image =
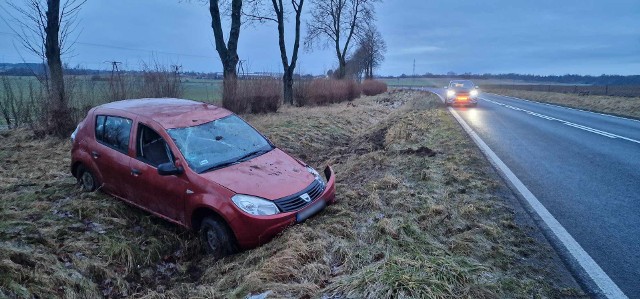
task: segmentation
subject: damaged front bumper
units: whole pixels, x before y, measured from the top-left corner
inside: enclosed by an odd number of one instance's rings
[[[323,210],[327,206],[335,203],[335,194],[336,190],[335,183],[335,176],[332,168],[327,166],[324,171],[326,179],[326,184],[324,190],[320,196],[303,208],[301,210],[273,215],[256,217],[245,213],[239,213],[240,216],[233,220],[230,224],[233,227],[253,228],[251,229],[233,229],[236,233],[236,239],[239,246],[244,249],[248,249],[253,248],[268,242],[288,227],[304,221]]]

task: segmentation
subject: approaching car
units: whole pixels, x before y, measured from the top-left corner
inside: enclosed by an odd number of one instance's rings
[[[280,150],[254,128],[232,112],[213,105],[181,99],[140,99],[115,102],[92,108],[73,134],[71,171],[84,190],[91,191],[98,189],[169,221],[197,231],[207,252],[218,258],[233,253],[237,248],[248,249],[265,243],[289,226],[302,222],[335,201],[335,179],[332,169],[327,165],[323,177],[311,167]]]
[[[479,89],[472,81],[466,80],[453,80],[455,81],[450,81],[449,86],[445,87],[446,93],[446,98],[445,102],[447,106],[461,105],[468,106],[477,106],[478,102]]]

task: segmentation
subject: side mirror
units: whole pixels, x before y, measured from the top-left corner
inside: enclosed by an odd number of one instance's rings
[[[479,86],[475,86],[475,89],[479,89],[480,87]]]
[[[176,165],[170,162],[168,163],[160,164],[157,169],[158,169],[158,174],[162,176],[181,175],[184,171],[185,170],[181,167],[176,167]]]

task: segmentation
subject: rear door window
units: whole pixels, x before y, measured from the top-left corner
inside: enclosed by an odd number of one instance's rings
[[[113,148],[126,154],[128,151],[130,137],[132,125],[132,120],[120,117],[100,115],[96,117],[96,140],[105,145]]]

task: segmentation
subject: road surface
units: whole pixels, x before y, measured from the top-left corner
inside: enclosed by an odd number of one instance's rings
[[[640,298],[640,121],[631,120],[490,94],[482,94],[477,108],[454,108],[464,120],[537,198],[621,290],[630,298]],[[432,89],[436,93],[443,95],[444,90]]]

